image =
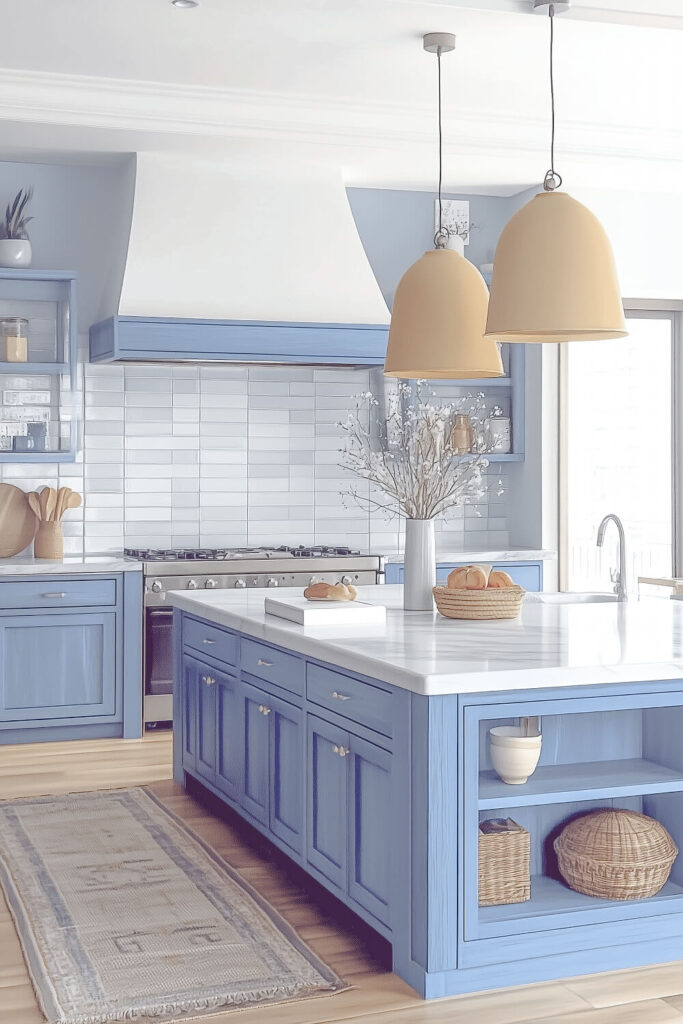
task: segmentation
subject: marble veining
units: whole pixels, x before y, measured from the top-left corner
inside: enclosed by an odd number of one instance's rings
[[[556,605],[527,601],[516,620],[470,622],[446,619],[435,613],[402,611],[402,586],[363,587],[363,599],[387,606],[386,626],[303,627],[265,615],[263,590],[201,592],[195,595],[177,591],[168,595],[169,603],[197,616],[295,651],[421,694],[473,693],[551,686],[568,686],[683,678],[683,604],[649,597],[625,604]],[[292,588],[279,591],[282,597],[298,595],[301,590]]]
[[[7,576],[30,576],[52,574],[117,573],[142,570],[142,564],[134,560],[105,556],[66,556],[63,561],[55,561],[30,557],[15,557],[8,559],[0,559],[0,577]]]

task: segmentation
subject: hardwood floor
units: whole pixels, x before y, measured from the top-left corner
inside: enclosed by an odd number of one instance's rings
[[[0,747],[0,799],[92,789],[147,785],[265,896],[319,955],[354,987],[342,993],[266,1009],[220,1014],[205,1019],[212,1024],[251,1024],[325,1024],[336,1021],[369,1024],[591,1024],[664,1024],[683,1021],[683,963],[592,976],[425,1003],[388,970],[388,946],[319,887],[312,886],[302,873],[236,818],[224,822],[170,779],[171,746],[169,733],[151,733],[142,741],[110,740]],[[44,1020],[37,1006],[7,905],[0,894],[0,1024],[39,1024]]]

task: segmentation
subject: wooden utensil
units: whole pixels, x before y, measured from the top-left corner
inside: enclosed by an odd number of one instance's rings
[[[47,505],[49,494],[49,487],[44,487],[39,494],[39,498],[41,513],[40,519],[46,522],[47,518]]]
[[[82,496],[76,492],[72,491],[69,495],[64,509],[74,509],[79,508],[82,502]]]
[[[57,493],[55,489],[51,487],[47,488],[48,493],[46,505],[46,514],[45,518],[49,521],[54,520],[54,516],[56,505],[56,501]]]
[[[61,521],[63,514],[67,507],[67,501],[69,496],[74,492],[68,487],[65,486],[60,488],[57,494],[57,499],[54,520]]]
[[[38,520],[25,492],[16,486],[6,483],[0,483],[0,557],[6,558],[18,554],[32,541],[36,533],[38,525]]]
[[[40,506],[39,495],[35,492],[29,492],[27,496],[29,504],[37,519],[41,519],[41,510]]]

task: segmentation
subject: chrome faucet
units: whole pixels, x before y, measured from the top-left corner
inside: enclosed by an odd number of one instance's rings
[[[611,520],[615,525],[619,535],[619,570],[611,570],[610,577],[613,584],[613,589],[618,601],[627,601],[626,558],[626,544],[624,527],[619,517],[614,514],[607,514],[601,522],[598,528],[596,545],[602,548],[607,525]]]

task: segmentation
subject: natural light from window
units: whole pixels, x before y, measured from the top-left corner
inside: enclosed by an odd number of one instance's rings
[[[596,547],[596,531],[603,516],[611,511],[621,517],[626,531],[629,585],[635,591],[638,576],[670,576],[672,572],[672,440],[671,436],[672,382],[672,322],[670,318],[628,317],[629,336],[622,340],[576,343],[567,346],[566,403],[566,590],[611,590],[610,569],[617,567],[616,529],[609,525],[602,550]]]

